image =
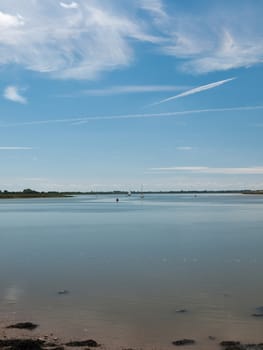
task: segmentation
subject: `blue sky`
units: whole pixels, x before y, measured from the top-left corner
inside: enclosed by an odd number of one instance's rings
[[[40,190],[137,190],[144,184],[144,190],[221,189],[263,188],[263,161],[262,157],[263,105],[263,26],[262,21],[263,5],[261,0],[199,0],[75,0],[0,0],[0,105],[1,109],[0,126],[0,189],[17,190],[29,187]]]

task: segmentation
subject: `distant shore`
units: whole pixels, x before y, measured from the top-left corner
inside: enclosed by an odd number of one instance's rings
[[[39,192],[35,191],[29,192],[16,192],[2,191],[4,192],[0,192],[0,199],[17,199],[22,198],[20,199],[29,198],[57,198],[70,197],[70,195],[68,194],[57,192]]]
[[[64,192],[50,191],[46,192],[42,191],[37,191],[29,189],[26,189],[22,191],[0,191],[0,199],[17,199],[22,198],[20,199],[29,198],[57,198],[72,197],[78,195],[131,195],[129,196],[135,195],[139,195],[142,193],[139,191],[130,191],[132,192],[124,191],[99,191],[93,192],[95,191],[83,192]],[[259,195],[263,195],[263,190],[208,190],[194,191],[192,190],[188,191],[183,190],[181,191],[143,191],[143,194],[191,194],[195,195],[202,194],[236,194]]]

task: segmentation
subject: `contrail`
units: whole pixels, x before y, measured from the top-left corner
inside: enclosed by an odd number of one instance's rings
[[[261,106],[243,106],[239,107],[221,108],[202,109],[194,110],[190,110],[170,112],[157,113],[139,114],[118,115],[108,116],[102,116],[83,118],[83,120],[78,120],[73,123],[73,125],[78,125],[88,123],[91,121],[98,120],[108,120],[129,119],[152,118],[156,118],[180,116],[188,115],[193,114],[209,113],[216,112],[225,112],[251,110],[258,110],[263,109],[263,105]]]
[[[152,118],[158,118],[180,116],[195,114],[210,113],[230,112],[235,111],[263,110],[263,105],[259,105],[257,106],[244,106],[234,107],[218,108],[202,109],[192,110],[178,111],[162,113],[135,114],[120,115],[104,116],[96,116],[76,118],[59,119],[55,119],[39,120],[16,123],[0,123],[0,128],[10,127],[25,126],[29,126],[50,124],[54,124],[65,123],[73,125],[79,125],[87,123],[94,121],[107,120],[120,120],[129,119]]]
[[[11,151],[14,150],[31,150],[34,148],[30,147],[24,147],[10,146],[12,147],[8,146],[0,146],[0,151],[11,150]]]
[[[200,86],[186,91],[177,95],[164,99],[158,102],[154,103],[148,106],[153,106],[161,104],[172,100],[188,96],[189,95],[195,94],[206,90],[212,89],[219,86],[236,79],[236,77],[233,77],[228,79],[219,81],[205,85]]]

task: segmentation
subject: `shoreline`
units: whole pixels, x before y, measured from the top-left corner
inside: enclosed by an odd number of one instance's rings
[[[89,196],[96,195],[113,195],[117,196],[122,195],[126,196],[141,195],[142,193],[138,191],[132,191],[129,195],[129,192],[125,191],[116,191],[94,192],[59,192],[53,191],[45,192],[41,192],[30,190],[25,190],[21,192],[11,191],[0,191],[0,199],[27,199],[50,198],[70,198],[74,196],[80,196],[85,195]],[[257,195],[263,195],[263,190],[222,190],[208,191],[204,190],[200,191],[185,191],[144,191],[143,194],[146,195],[155,195],[153,194],[162,195],[171,195],[175,194],[182,195],[189,195],[216,194],[226,194]]]
[[[100,343],[92,338],[72,338],[67,335],[65,338],[57,337],[55,333],[43,334],[36,329],[40,326],[27,321],[13,324],[7,323],[0,325],[0,349],[7,350],[68,350],[81,349],[85,350],[98,349],[113,349],[129,350],[144,349],[141,347],[109,346]],[[223,350],[263,350],[263,342],[258,343],[243,343],[237,339],[221,339],[214,336],[208,335],[207,340],[210,344],[210,346],[197,339],[181,338],[173,339],[162,347],[158,347],[159,349],[170,348],[174,348],[199,349],[199,345],[203,349],[215,348]],[[153,344],[152,349],[156,348]]]

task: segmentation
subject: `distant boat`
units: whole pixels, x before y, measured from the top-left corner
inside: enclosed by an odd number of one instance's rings
[[[131,195],[131,191],[128,191],[127,195],[130,197]]]
[[[119,202],[119,198],[116,198],[116,202],[118,203]]]

